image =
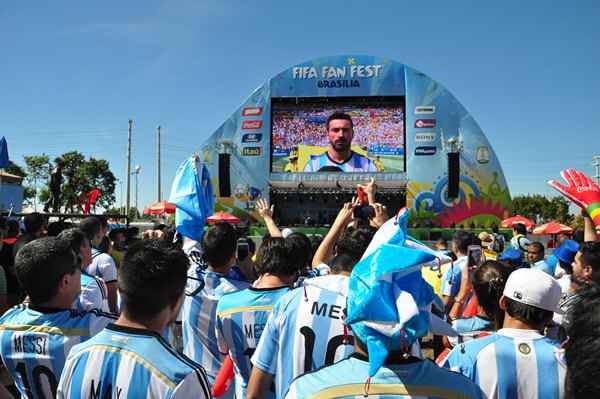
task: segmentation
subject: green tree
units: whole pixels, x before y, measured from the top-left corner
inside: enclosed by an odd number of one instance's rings
[[[94,189],[100,190],[101,194],[96,205],[108,209],[115,201],[114,193],[116,180],[110,169],[108,161],[91,157],[86,160],[82,153],[76,151],[72,151],[61,155],[63,166],[63,182],[61,188],[61,203],[69,212],[82,211],[82,200],[88,193]]]
[[[26,192],[28,188],[29,190],[26,196],[28,204],[32,204],[37,208],[37,197],[39,192],[39,188],[47,185],[48,180],[51,168],[51,164],[48,155],[44,153],[37,155],[25,155],[24,159],[26,167],[26,175],[25,180]]]
[[[569,213],[569,201],[560,196],[550,198],[536,194],[535,195],[517,196],[513,197],[513,206],[515,214],[519,214],[530,219],[536,223],[540,223],[550,221],[557,221],[561,223],[570,223],[573,217]]]

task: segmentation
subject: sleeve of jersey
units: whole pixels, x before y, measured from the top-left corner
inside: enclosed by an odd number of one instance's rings
[[[268,319],[256,349],[251,359],[252,364],[261,370],[270,374],[274,375],[276,371],[276,365],[277,355],[279,348],[279,330],[277,324],[277,322],[280,316],[279,307],[276,305]]]
[[[471,358],[464,348],[464,344],[459,344],[461,345],[455,347],[450,353],[446,359],[444,363],[444,367],[456,372],[458,372],[462,374],[468,378],[473,381],[474,379],[474,374],[475,366]]]
[[[173,391],[170,397],[174,399],[185,399],[190,398],[209,399],[212,397],[210,393],[210,386],[203,370],[197,370],[188,375],[185,379],[178,384]]]
[[[113,258],[107,254],[103,254],[102,259],[99,260],[98,266],[98,270],[101,278],[107,283],[115,282],[117,280],[117,276],[116,265]]]
[[[94,290],[93,284],[88,284],[90,285],[82,286],[81,289],[80,300],[81,310],[88,310],[96,308],[105,311],[108,309],[103,309],[103,300],[102,293],[99,288]]]
[[[450,266],[444,273],[442,276],[441,281],[441,288],[440,290],[442,295],[447,296],[451,296],[452,288],[451,284],[450,284],[452,269]]]

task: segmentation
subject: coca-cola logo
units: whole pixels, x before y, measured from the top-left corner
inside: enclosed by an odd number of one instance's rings
[[[596,187],[584,186],[579,186],[575,188],[578,193],[588,192],[592,191],[596,192],[600,191],[600,188]]]

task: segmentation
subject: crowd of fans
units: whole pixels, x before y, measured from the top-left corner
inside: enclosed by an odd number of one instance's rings
[[[330,106],[314,105],[305,107],[302,111],[294,110],[274,110],[272,123],[273,141],[273,147],[275,151],[288,152],[295,148],[300,144],[326,147],[328,143],[324,128],[325,122],[332,111]],[[343,111],[351,115],[354,126],[354,134],[353,143],[365,149],[373,145],[394,147],[403,146],[404,128],[403,120],[404,116],[402,109],[397,107],[367,107],[363,108],[350,108]]]
[[[512,237],[506,237],[496,229],[476,235],[459,229],[448,244],[440,238],[432,249],[404,235],[402,215],[388,215],[386,208],[378,203],[375,182],[363,186],[371,211],[356,211],[367,205],[356,200],[343,205],[326,235],[318,240],[287,228],[282,230],[273,221],[273,207],[261,199],[255,204],[268,230],[258,244],[226,222],[207,227],[200,238],[179,237],[175,230],[161,225],[145,232],[111,227],[106,218],[91,216],[73,224],[58,222],[47,224],[44,215],[34,213],[24,217],[22,232],[16,220],[4,220],[0,275],[0,353],[2,361],[1,397],[68,398],[98,397],[247,398],[363,397],[500,398],[592,398],[600,396],[600,364],[594,354],[600,339],[600,249],[592,219],[584,213],[585,229],[583,236],[562,238],[550,254],[540,241],[531,241],[523,225],[513,225]],[[357,321],[355,309],[368,297],[357,297],[351,287],[367,289],[393,280],[357,274],[359,265],[383,269],[396,262],[414,270],[378,302],[398,308],[399,330],[389,325],[378,330],[377,309]],[[413,310],[399,305],[422,283],[426,288],[414,302],[433,304]],[[379,249],[402,248],[397,258]],[[387,356],[375,359],[381,348]]]

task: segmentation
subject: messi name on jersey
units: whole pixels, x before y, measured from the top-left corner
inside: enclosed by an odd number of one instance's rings
[[[13,337],[13,353],[27,353],[48,356],[48,337],[41,335],[32,335],[34,334],[23,335],[15,334]]]

